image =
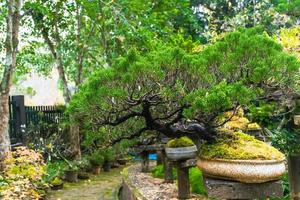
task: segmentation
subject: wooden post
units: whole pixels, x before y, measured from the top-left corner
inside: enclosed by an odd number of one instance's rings
[[[164,160],[163,150],[157,150],[156,154],[157,152],[157,160],[156,164],[158,165],[162,165]]]
[[[181,199],[186,199],[190,198],[190,192],[189,175],[189,168],[187,167],[182,167],[178,166],[177,170],[178,182],[178,198]]]
[[[15,102],[16,110],[15,108],[16,113],[15,118],[15,127],[16,133],[18,137],[24,145],[28,144],[27,143],[26,136],[26,131],[25,133],[26,127],[26,121],[25,104],[24,97],[23,95],[20,95],[16,96],[12,96],[12,100]]]
[[[142,167],[142,172],[146,172],[145,173],[149,172],[149,152],[145,151],[144,150],[141,154],[142,160],[142,164],[141,169]]]
[[[173,177],[173,166],[172,162],[168,160],[167,156],[166,156],[164,151],[163,150],[164,166],[164,182],[167,183],[172,183],[174,182]]]
[[[294,200],[300,200],[300,155],[292,155],[288,156],[288,170],[290,186],[291,198]]]

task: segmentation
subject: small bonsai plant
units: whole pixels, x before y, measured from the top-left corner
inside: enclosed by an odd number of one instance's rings
[[[195,158],[197,154],[197,148],[193,141],[189,138],[185,136],[183,137],[171,140],[167,143],[165,151],[166,152],[166,156],[171,160],[177,160],[175,161],[182,160],[186,160],[188,159]]]
[[[100,166],[102,165],[104,161],[104,157],[100,151],[95,151],[90,155],[89,160],[91,164],[91,165],[96,166]]]
[[[78,180],[78,175],[79,165],[79,161],[67,161],[66,159],[67,164],[65,170],[65,180],[67,180],[69,182],[77,182]]]
[[[56,177],[50,182],[51,186],[51,189],[56,190],[64,188],[63,187],[63,182],[60,178]]]
[[[111,148],[110,148],[105,150],[103,155],[104,157],[103,170],[107,172],[110,171],[112,161],[113,162],[115,158],[115,153],[113,149]]]
[[[104,156],[102,154],[104,153],[99,150],[97,150],[93,152],[89,157],[89,161],[91,164],[93,174],[97,174],[96,175],[100,174],[101,167],[104,162]]]
[[[183,137],[170,140],[167,144],[167,147],[170,148],[188,147],[193,146],[195,145],[193,141],[189,138],[187,136],[183,136]]]

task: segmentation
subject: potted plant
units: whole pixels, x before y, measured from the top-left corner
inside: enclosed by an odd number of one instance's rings
[[[78,161],[67,161],[67,165],[64,171],[65,171],[65,180],[69,182],[77,182],[78,180],[78,169],[79,169],[78,165]]]
[[[114,160],[114,152],[112,148],[108,148],[110,149],[105,150],[103,156],[104,154],[104,158],[103,169],[105,172],[109,172],[111,168],[111,165]]]
[[[168,142],[165,149],[166,155],[170,160],[175,160],[173,161],[182,160],[193,158],[196,157],[197,153],[197,148],[196,146],[191,139],[185,136],[183,137],[171,140]]]
[[[50,182],[51,188],[53,190],[58,190],[63,188],[63,182],[60,178],[56,177]]]
[[[103,165],[104,159],[104,158],[101,152],[99,151],[95,151],[90,155],[89,160],[91,164],[92,169],[92,173],[97,175],[100,174],[102,163]]]
[[[279,151],[273,147],[263,142],[256,139],[252,136],[239,132],[225,130],[219,132],[216,141],[213,143],[206,143],[200,146],[199,151],[199,155],[198,166],[205,176],[221,179],[230,180],[248,183],[261,183],[280,179],[285,172],[285,156]]]

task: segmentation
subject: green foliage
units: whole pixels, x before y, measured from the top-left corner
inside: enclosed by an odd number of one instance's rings
[[[189,138],[185,136],[184,137],[178,138],[171,140],[167,143],[167,147],[172,148],[182,147],[186,147],[193,146],[194,145],[193,141]]]
[[[104,149],[103,152],[104,162],[110,162],[114,161],[115,157],[115,153],[113,148],[106,148],[108,149]]]
[[[206,159],[223,159],[244,160],[251,160],[255,159],[264,160],[284,160],[284,155],[273,147],[246,134],[238,132],[231,132],[227,131],[225,132],[219,132],[218,138],[216,142],[212,144],[207,143],[200,146],[199,151],[199,156]]]
[[[52,180],[50,184],[54,186],[58,186],[62,184],[63,182],[60,178],[56,177],[55,176],[54,180]]]
[[[271,138],[272,144],[272,146],[276,147],[287,155],[290,154],[299,154],[300,152],[300,145],[299,130],[297,129],[293,130],[284,129],[280,130],[274,130]]]
[[[206,192],[203,180],[202,172],[196,167],[193,167],[189,169],[189,177],[191,188],[191,192],[198,194],[206,195]],[[154,177],[163,179],[164,177],[164,169],[163,165],[158,165],[151,169],[151,175]],[[174,168],[172,169],[173,177],[176,181],[177,177],[177,172],[176,168]]]
[[[259,99],[263,104],[266,96],[272,95],[272,91],[268,89],[272,85],[290,92],[298,87],[296,81],[299,68],[299,63],[296,58],[283,52],[282,47],[271,38],[260,27],[250,29],[242,29],[225,35],[214,43],[202,49],[196,43],[177,37],[171,42],[165,42],[157,40],[152,42],[152,48],[145,52],[141,52],[136,49],[129,49],[127,55],[114,60],[113,67],[97,70],[73,97],[67,112],[72,114],[79,123],[84,123],[82,131],[88,134],[92,132],[102,138],[100,143],[104,144],[118,138],[128,137],[143,127],[147,126],[143,117],[139,115],[128,119],[117,125],[111,126],[106,121],[116,119],[132,112],[140,113],[144,109],[140,100],[154,96],[162,103],[151,106],[151,113],[154,119],[159,119],[166,123],[171,122],[167,115],[184,106],[182,120],[188,120],[195,119],[210,124],[213,117],[224,111],[231,109],[236,105],[251,106]]]
[[[277,0],[279,1],[275,3],[279,4],[277,6],[277,10],[280,12],[285,13],[295,18],[299,17],[300,15],[300,1],[298,0],[293,0],[289,1],[285,0]]]
[[[105,160],[104,156],[103,156],[101,151],[95,151],[90,155],[89,159],[90,163],[95,166],[101,166],[104,162],[104,158]]]
[[[189,178],[191,187],[191,191],[194,193],[199,194],[206,195],[206,192],[203,177],[202,172],[197,168],[199,167],[194,167],[189,169]]]
[[[79,160],[65,160],[67,164],[66,165],[64,169],[64,171],[75,171],[79,170],[80,162]]]
[[[65,167],[66,169],[67,163],[65,161],[59,160],[58,161],[48,162],[46,166],[46,173],[43,177],[43,180],[48,183],[49,183],[54,179],[57,177],[62,177],[64,172]]]
[[[162,165],[158,165],[151,169],[151,175],[156,178],[162,178],[160,179],[164,178],[164,166]],[[175,168],[172,169],[173,178],[176,179],[177,179],[177,172]]]
[[[267,124],[270,123],[272,116],[275,114],[276,110],[276,105],[278,109],[278,106],[280,106],[273,103],[274,104],[268,104],[262,103],[261,105],[257,106],[253,105],[249,107],[249,109],[250,113],[248,115],[252,120],[263,124]]]

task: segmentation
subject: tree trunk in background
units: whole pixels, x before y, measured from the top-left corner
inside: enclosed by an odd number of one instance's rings
[[[10,150],[10,141],[8,129],[9,129],[8,122],[9,124],[9,107],[8,103],[9,94],[12,83],[12,77],[16,67],[16,60],[18,48],[19,38],[20,14],[22,4],[22,0],[7,0],[8,11],[7,22],[5,47],[6,53],[3,77],[0,84],[0,95],[1,93],[0,100],[0,157],[1,161],[0,170],[4,167],[3,161],[9,152]]]

